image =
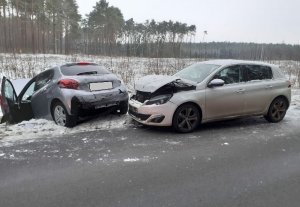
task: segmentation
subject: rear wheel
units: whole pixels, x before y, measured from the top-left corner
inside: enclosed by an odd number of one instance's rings
[[[120,102],[119,106],[120,114],[125,115],[123,114],[127,114],[129,105],[128,106],[128,101],[124,101]]]
[[[61,102],[58,101],[53,105],[52,110],[52,116],[54,121],[57,125],[66,127],[70,127],[70,128],[75,126],[77,122],[77,117],[69,115],[65,107]]]
[[[280,122],[285,116],[286,112],[288,108],[288,104],[286,100],[284,98],[280,97],[278,97],[272,102],[269,108],[268,114],[265,116],[264,116],[267,121],[274,123]]]
[[[201,120],[201,117],[199,109],[193,104],[185,104],[181,106],[175,111],[175,113],[173,119],[173,128],[177,131],[183,133],[187,133],[191,132],[196,129],[199,125]]]

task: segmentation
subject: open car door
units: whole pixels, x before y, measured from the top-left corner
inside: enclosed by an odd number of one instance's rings
[[[25,120],[29,120],[34,117],[33,116],[31,105],[30,101],[24,103],[20,101],[18,96],[17,95],[14,87],[11,81],[9,80],[5,77],[3,77],[2,82],[1,92],[2,96],[1,109],[2,107],[3,117],[1,121],[1,122],[5,122],[14,123],[20,122]]]
[[[17,104],[17,96],[13,85],[10,80],[9,80],[5,77],[3,77],[2,82],[1,90],[2,98],[1,107],[3,115],[2,121],[0,122],[7,122],[5,121],[11,122],[9,123],[15,122],[14,117],[16,116],[15,109],[15,108]]]

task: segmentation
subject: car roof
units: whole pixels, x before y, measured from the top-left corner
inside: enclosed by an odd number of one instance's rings
[[[278,67],[275,65],[263,62],[257,61],[240,60],[230,59],[218,59],[216,60],[211,60],[202,62],[200,63],[209,64],[213,64],[223,66],[231,65],[236,64],[250,64],[263,65],[271,67]]]
[[[97,64],[92,62],[86,62],[82,61],[80,62],[69,62],[60,66],[60,67],[67,66],[85,66],[89,65],[96,66],[101,66]]]

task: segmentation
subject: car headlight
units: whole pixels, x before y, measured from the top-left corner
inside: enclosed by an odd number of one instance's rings
[[[162,95],[156,96],[152,98],[145,103],[145,105],[154,105],[152,104],[160,105],[164,104],[170,100],[172,96],[172,94],[165,94],[167,95]]]

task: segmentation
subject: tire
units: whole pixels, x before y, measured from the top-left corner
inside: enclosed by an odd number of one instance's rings
[[[281,121],[282,121],[285,116],[286,112],[288,108],[288,104],[285,98],[281,97],[279,97],[275,99],[271,104],[268,111],[268,114],[264,116],[266,120],[272,123],[277,123]]]
[[[189,133],[195,130],[199,125],[201,121],[201,114],[198,108],[198,107],[193,104],[184,104],[177,108],[177,109],[174,114],[173,119],[172,127],[178,132],[183,133]]]
[[[121,102],[120,102],[119,106],[120,114],[124,115],[127,114],[129,105],[128,102],[129,101],[123,101]]]
[[[54,121],[57,125],[66,127],[70,128],[74,127],[77,123],[77,118],[78,117],[69,115],[65,107],[61,102],[57,101],[58,102],[55,102],[51,110],[52,116],[52,117]]]

